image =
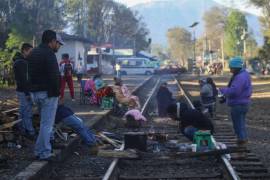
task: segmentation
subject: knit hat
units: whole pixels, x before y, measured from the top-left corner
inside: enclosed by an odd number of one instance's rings
[[[231,59],[229,63],[229,67],[232,68],[242,68],[243,66],[243,61],[241,57],[235,57],[231,58]]]

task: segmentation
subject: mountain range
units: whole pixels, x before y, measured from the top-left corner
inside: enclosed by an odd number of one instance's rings
[[[155,43],[161,44],[165,46],[167,45],[166,33],[168,29],[177,26],[192,30],[188,27],[195,22],[199,22],[199,24],[196,28],[196,35],[197,37],[202,35],[204,30],[204,23],[202,18],[204,13],[212,7],[217,6],[222,7],[223,5],[213,0],[206,0],[208,1],[200,0],[175,0],[165,1],[159,0],[161,1],[153,1],[136,5],[131,7],[132,10],[138,11],[139,15],[141,15],[147,27],[150,31],[150,37],[152,38],[152,42]],[[263,39],[260,30],[260,25],[258,17],[255,15],[245,12],[246,18],[250,29],[253,33],[255,38],[259,45],[263,44]]]

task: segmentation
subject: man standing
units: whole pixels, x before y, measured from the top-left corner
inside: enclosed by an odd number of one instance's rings
[[[227,105],[230,106],[231,110],[231,117],[233,124],[234,130],[236,134],[238,139],[237,143],[239,144],[237,145],[244,145],[248,142],[247,135],[246,126],[246,122],[245,118],[248,111],[248,108],[250,103],[250,99],[252,94],[252,90],[251,79],[249,73],[244,69],[243,68],[243,60],[239,57],[235,57],[230,60],[229,64],[230,72],[233,74],[229,82],[228,87],[225,88],[221,88],[220,91],[223,95],[225,95],[227,101]]]
[[[13,69],[15,77],[16,85],[16,91],[19,103],[19,119],[22,119],[21,123],[17,125],[20,131],[20,133],[21,133],[25,136],[31,139],[34,139],[35,135],[35,131],[32,124],[32,104],[29,91],[28,67],[28,63],[26,59],[32,50],[33,46],[27,43],[23,43],[21,47],[21,51],[16,53],[13,59],[14,64],[13,65]]]
[[[58,98],[60,94],[60,74],[58,65],[57,60],[55,54],[63,43],[61,37],[57,35],[55,31],[49,30],[43,31],[42,39],[42,43],[36,48],[34,48],[32,52],[28,58],[29,60],[29,76],[31,84],[31,95],[35,104],[39,107],[41,120],[40,123],[40,129],[38,137],[35,146],[35,156],[41,160],[50,160],[52,156],[51,149],[50,138],[55,119],[55,115],[58,103]]]
[[[69,58],[69,54],[65,53],[66,54],[62,54],[62,61],[60,62],[61,80],[61,94],[60,98],[63,99],[64,95],[64,92],[66,83],[67,83],[70,91],[70,96],[71,94],[72,101],[74,101],[74,91],[72,75],[73,67],[71,62]]]

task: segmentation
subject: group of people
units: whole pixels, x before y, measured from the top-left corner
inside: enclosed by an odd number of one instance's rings
[[[36,140],[34,151],[36,158],[40,160],[51,160],[54,156],[52,149],[51,141],[53,137],[53,127],[55,123],[61,121],[78,133],[84,142],[91,147],[96,145],[95,136],[88,128],[84,126],[82,120],[74,114],[72,110],[59,102],[60,91],[61,83],[68,81],[70,83],[70,79],[66,78],[67,76],[62,77],[60,71],[62,63],[60,65],[60,69],[55,54],[64,43],[59,35],[55,32],[51,30],[45,30],[42,35],[42,42],[38,47],[34,48],[29,43],[24,43],[21,48],[21,51],[16,53],[13,59],[13,68],[17,87],[16,90],[19,102],[19,117],[22,121],[18,126],[20,133],[30,139]],[[35,105],[38,107],[40,116],[40,126],[38,136],[32,124],[32,106]],[[63,75],[71,75],[63,66]],[[63,55],[64,61],[68,59],[68,55]]]
[[[55,32],[51,30],[45,30],[42,35],[42,42],[39,46],[34,48],[28,43],[23,44],[20,51],[13,58],[14,62],[13,66],[17,88],[16,88],[20,109],[19,115],[22,120],[18,127],[22,134],[30,138],[36,139],[34,152],[36,157],[41,160],[50,160],[53,156],[51,142],[54,123],[60,121],[71,127],[74,131],[78,133],[85,143],[90,146],[96,146],[96,141],[95,136],[88,128],[84,126],[82,120],[74,114],[72,110],[63,104],[58,102],[63,98],[63,90],[59,87],[63,87],[66,82],[72,87],[72,79],[70,79],[72,66],[70,67],[66,66],[69,57],[67,53],[62,56],[63,60],[59,67],[55,54],[64,43],[59,35]],[[162,84],[157,94],[158,110],[160,117],[169,116],[176,120],[180,121],[181,132],[191,140],[195,132],[199,130],[210,130],[213,134],[214,128],[211,119],[206,116],[202,110],[201,105],[209,110],[209,112],[213,117],[213,104],[216,102],[217,90],[211,78],[200,81],[201,89],[201,103],[196,103],[195,109],[191,109],[183,102],[177,102],[173,97],[167,86],[167,82]],[[231,116],[235,132],[238,138],[238,144],[245,144],[247,141],[247,134],[245,124],[245,117],[249,107],[252,90],[251,81],[248,72],[243,69],[243,60],[237,57],[230,60],[229,66],[233,75],[230,80],[227,87],[218,89],[225,96],[227,104],[231,107]],[[127,106],[129,111],[125,115],[127,123],[134,127],[138,127],[147,119],[140,113],[140,103],[138,97],[131,94],[120,78],[114,78],[114,85],[111,92],[119,104]],[[106,87],[100,75],[96,75],[93,79],[89,79],[87,86],[91,92],[91,97],[98,97],[98,94],[107,92]],[[40,126],[38,136],[32,124],[32,106],[37,105],[40,113]],[[74,98],[74,91],[71,91],[72,98]],[[103,88],[102,92],[98,91]]]
[[[157,93],[156,98],[157,98],[158,114],[160,117],[164,117],[168,116],[172,118],[174,120],[179,121],[179,124],[180,130],[186,137],[192,141],[194,135],[196,131],[201,130],[210,130],[212,134],[214,131],[214,127],[211,120],[203,113],[202,109],[201,102],[196,101],[193,103],[196,108],[194,109],[188,108],[187,104],[183,102],[177,101],[172,97],[172,94],[168,88],[166,82],[162,83]]]
[[[90,77],[85,83],[84,88],[84,92],[89,98],[90,104],[93,104],[100,105],[101,101],[103,97],[114,97],[117,102],[118,103],[124,105],[128,107],[128,109],[140,109],[140,105],[139,98],[136,96],[132,95],[128,88],[127,87],[123,82],[121,78],[115,77],[114,78],[114,85],[111,87],[105,84],[100,74],[96,75],[91,79]]]
[[[162,84],[157,94],[158,107],[159,117],[168,116],[175,120],[180,121],[181,132],[188,138],[192,141],[196,131],[201,130],[209,130],[212,134],[214,131],[214,127],[210,117],[212,117],[213,117],[214,113],[217,96],[220,98],[220,103],[226,102],[230,109],[230,114],[233,125],[234,131],[237,137],[237,145],[246,145],[248,141],[248,137],[246,127],[246,115],[248,111],[250,105],[252,92],[252,88],[251,79],[249,74],[244,68],[243,58],[237,57],[233,57],[229,62],[229,66],[232,76],[227,86],[222,88],[217,89],[215,84],[211,78],[201,79],[199,82],[201,88],[200,92],[201,98],[200,102],[196,101],[193,103],[196,109],[191,109],[183,102],[175,102],[172,98],[172,96],[166,86],[166,83]],[[209,112],[210,116],[209,118],[205,113]],[[165,108],[168,111],[164,111]],[[208,111],[204,111],[205,108]]]

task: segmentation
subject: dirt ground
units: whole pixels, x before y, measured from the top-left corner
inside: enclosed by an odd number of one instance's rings
[[[247,117],[247,121],[249,140],[249,145],[253,152],[258,155],[268,168],[270,171],[270,118],[269,120],[270,114],[270,78],[254,78],[253,76],[252,81],[253,89],[252,100]],[[184,86],[188,87],[188,90],[191,90],[190,93],[195,99],[199,99],[198,77],[194,78],[195,77],[185,77],[182,83]],[[231,124],[229,112],[229,108],[224,104],[217,103],[217,117],[224,118],[222,119],[227,120],[229,124]],[[228,76],[224,77],[213,77],[217,87],[222,87],[226,86],[230,78],[229,74]]]

